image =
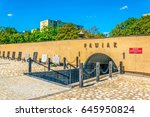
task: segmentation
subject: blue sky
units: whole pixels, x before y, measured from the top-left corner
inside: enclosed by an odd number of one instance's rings
[[[93,26],[97,26],[100,30],[100,32],[109,32],[119,23],[131,17],[133,17],[140,18],[142,14],[146,13],[150,13],[150,0],[0,0],[0,26],[7,26],[14,27],[18,30],[21,31],[26,30],[30,30],[34,28],[39,28],[39,22],[42,20],[49,19],[58,20],[58,19],[64,22],[73,22],[73,23],[82,25],[87,29]]]

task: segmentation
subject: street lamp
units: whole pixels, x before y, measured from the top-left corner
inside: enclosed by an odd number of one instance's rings
[[[82,29],[79,34],[78,32],[79,37],[82,38],[84,37],[84,31]]]

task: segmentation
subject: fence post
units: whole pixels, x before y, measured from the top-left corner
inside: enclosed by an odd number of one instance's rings
[[[123,66],[123,62],[121,60],[120,63],[120,74],[123,74],[124,72]]]
[[[71,66],[70,67],[70,71],[69,78],[69,82],[71,85],[72,75]]]
[[[79,87],[82,88],[83,86],[83,63],[80,63],[79,68]]]
[[[50,58],[48,58],[48,63],[47,61],[48,67],[48,71],[50,71]]]
[[[100,72],[100,62],[96,62],[96,82],[99,82]]]
[[[80,58],[76,57],[76,67],[80,66],[79,65],[79,59]]]
[[[29,73],[32,72],[32,61],[30,56],[28,60],[29,66],[28,71]]]
[[[66,58],[64,56],[63,61],[63,68],[66,69]]]
[[[109,78],[112,78],[112,61],[109,61]]]

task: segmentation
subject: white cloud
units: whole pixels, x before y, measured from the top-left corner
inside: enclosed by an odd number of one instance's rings
[[[6,15],[9,17],[12,17],[13,15],[14,14],[10,13]]]
[[[127,5],[122,7],[121,6],[120,10],[124,10],[129,8],[128,7]]]

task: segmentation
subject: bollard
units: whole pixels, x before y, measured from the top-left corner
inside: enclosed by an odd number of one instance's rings
[[[32,72],[32,63],[31,56],[28,60],[29,66],[29,70],[28,68],[29,73]]]
[[[69,82],[68,80],[69,83],[67,84],[71,84],[72,78],[71,66],[70,65],[70,69],[69,73],[70,71],[69,76]]]
[[[48,63],[47,61],[48,67],[48,71],[50,71],[50,58],[48,58]]]
[[[83,76],[84,78],[83,73],[83,63],[80,63],[79,68],[79,87],[82,88],[83,86]]]
[[[109,61],[109,78],[112,78],[112,61]]]
[[[122,60],[121,62],[120,60],[120,74],[123,74],[124,72],[124,71],[123,68],[124,70],[123,64]]]
[[[79,65],[79,59],[80,58],[76,57],[76,67],[80,66]]]
[[[66,58],[64,56],[63,61],[63,68],[66,69]]]
[[[96,62],[96,82],[99,82],[100,72],[100,62]]]
[[[41,63],[41,58],[39,58],[39,63]]]

